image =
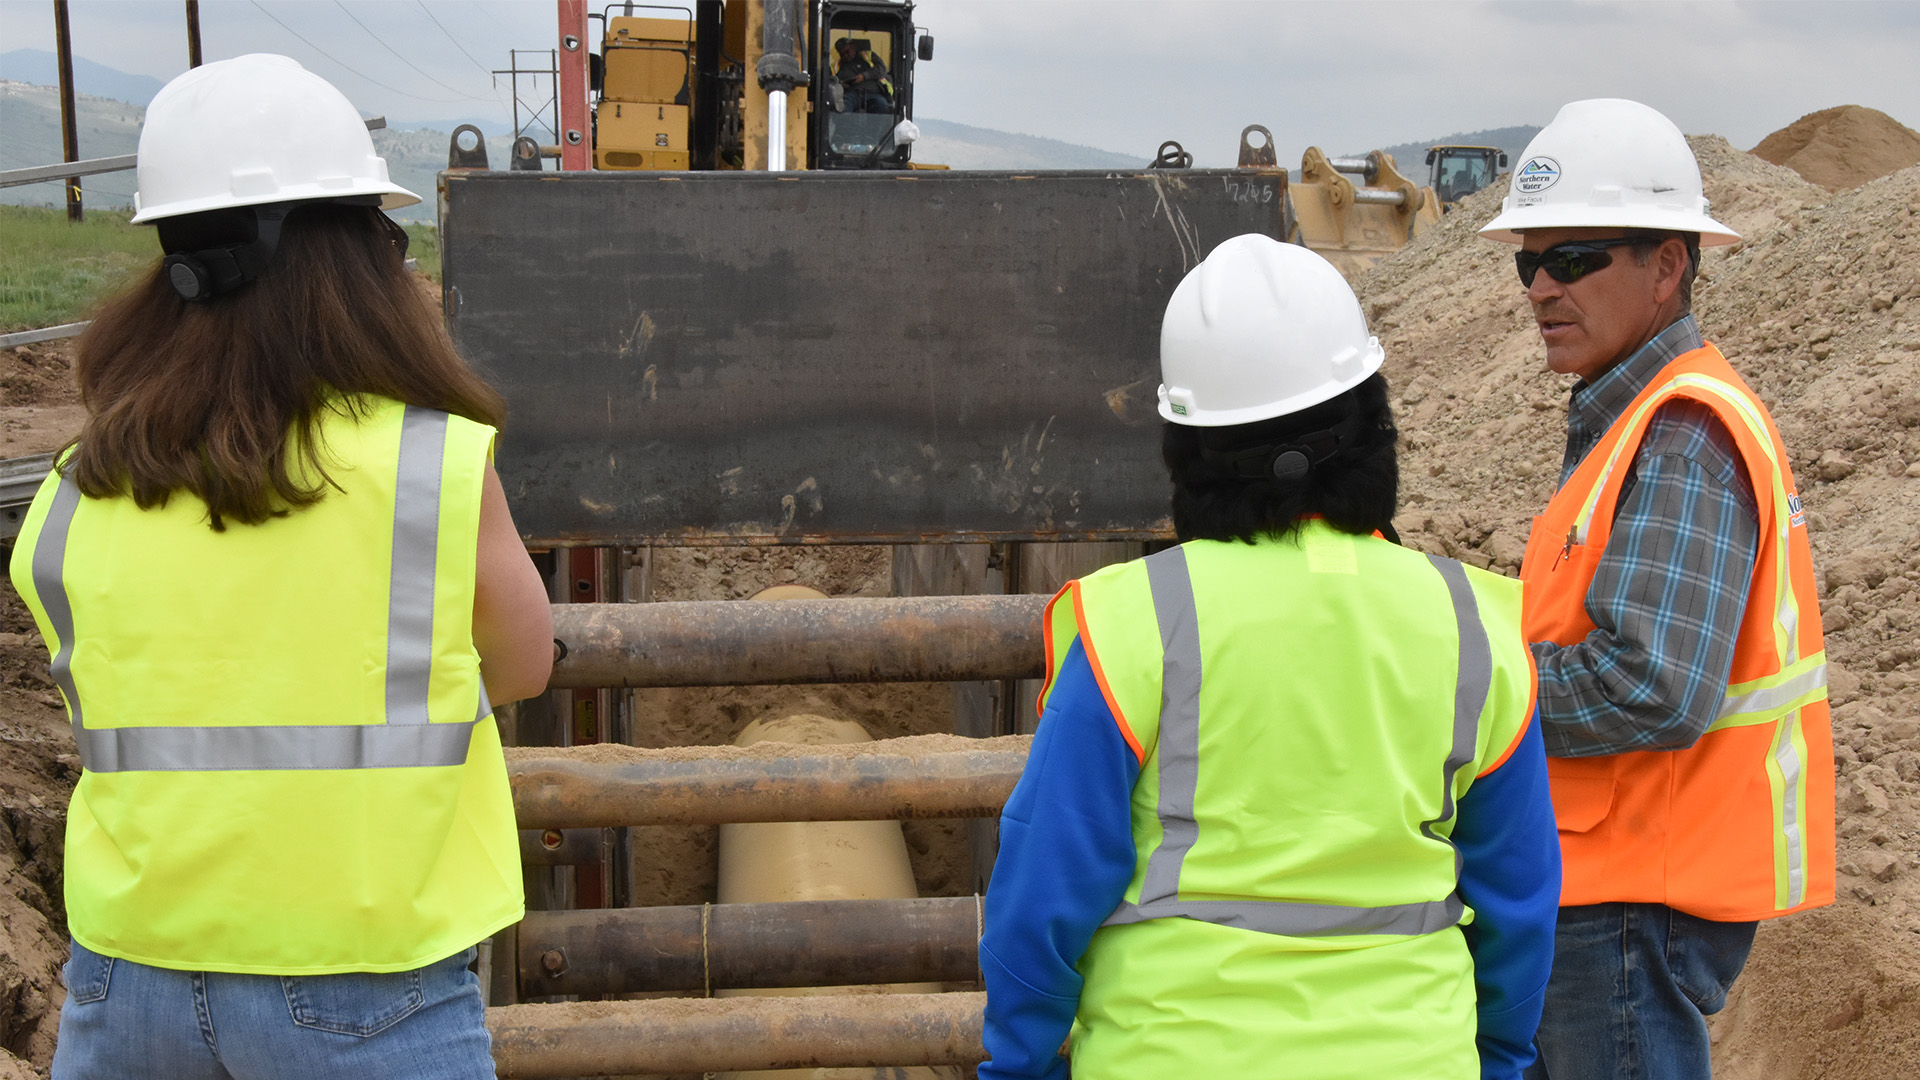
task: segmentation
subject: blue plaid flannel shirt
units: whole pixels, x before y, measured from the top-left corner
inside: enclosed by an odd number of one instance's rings
[[[1708,407],[1690,401],[1672,401],[1656,410],[1621,491],[1612,532],[1587,594],[1585,609],[1597,628],[1581,642],[1564,648],[1544,641],[1531,644],[1539,670],[1539,705],[1547,755],[1560,757],[1595,756],[1642,750],[1683,749],[1697,741],[1714,719],[1725,692],[1759,543],[1754,493],[1730,433]],[[1571,392],[1562,485],[1626,407],[1670,361],[1704,344],[1697,324],[1689,314],[1591,384],[1579,383]]]

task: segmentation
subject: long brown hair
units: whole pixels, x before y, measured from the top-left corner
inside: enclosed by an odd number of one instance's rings
[[[127,290],[106,303],[77,345],[76,374],[87,417],[68,469],[82,493],[92,497],[131,496],[142,510],[165,504],[176,492],[189,492],[207,504],[211,528],[220,532],[230,520],[252,525],[321,501],[329,484],[318,431],[324,410],[363,393],[457,414],[498,428],[506,412],[501,397],[463,363],[373,207],[321,203],[296,207],[284,221],[277,256],[257,282],[197,304],[183,301],[158,265]]]

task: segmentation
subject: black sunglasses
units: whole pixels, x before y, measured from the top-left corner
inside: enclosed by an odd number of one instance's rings
[[[1514,258],[1523,287],[1530,288],[1538,271],[1544,269],[1554,281],[1567,285],[1588,274],[1608,267],[1614,260],[1608,249],[1624,246],[1654,245],[1660,242],[1658,237],[1631,236],[1626,237],[1562,243],[1538,252],[1518,251]]]

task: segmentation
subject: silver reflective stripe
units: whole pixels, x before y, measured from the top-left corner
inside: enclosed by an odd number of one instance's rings
[[[1798,788],[1801,781],[1801,758],[1794,744],[1794,734],[1798,726],[1799,714],[1797,710],[1778,725],[1774,755],[1783,780],[1783,813],[1782,818],[1787,866],[1787,907],[1797,906],[1805,900],[1805,871]]]
[[[1491,689],[1492,669],[1490,646],[1477,610],[1477,601],[1462,563],[1429,554],[1428,559],[1446,583],[1456,618],[1459,653],[1455,687],[1452,744],[1442,772],[1442,808],[1439,817],[1421,824],[1421,831],[1427,838],[1452,844],[1434,831],[1434,827],[1453,818],[1455,807],[1453,788],[1456,771],[1473,760],[1479,718]],[[1455,848],[1456,880],[1461,868],[1461,856]]]
[[[339,769],[460,765],[466,761],[472,730],[472,722],[422,725],[371,725],[184,727],[140,727],[90,730],[85,735],[93,760],[83,760],[84,767],[96,772]]]
[[[1724,718],[1746,714],[1764,715],[1782,710],[1805,695],[1826,685],[1828,675],[1827,664],[1823,662],[1812,666],[1780,684],[1753,690],[1739,695],[1730,694],[1724,699],[1717,718]]]
[[[83,768],[92,772],[339,769],[456,766],[466,762],[474,724],[492,712],[482,685],[474,721],[430,724],[428,706],[433,650],[432,631],[441,479],[448,414],[408,406],[403,419],[397,482],[389,604],[385,723],[364,725],[155,726],[86,729],[79,695],[71,674],[75,622],[64,582],[64,560],[81,492],[63,475],[35,546],[31,570],[40,601],[60,645],[50,668],[67,699]]]
[[[66,698],[83,768],[93,768],[89,755],[81,701],[71,673],[74,644],[74,621],[70,601],[64,586],[63,564],[72,523],[82,495],[70,477],[62,474],[32,554],[31,574],[41,605],[60,645],[50,664],[50,674]]]
[[[1124,902],[1103,925],[1123,925],[1157,918],[1180,917],[1276,935],[1305,937],[1356,934],[1426,935],[1457,924],[1464,910],[1462,902],[1455,893],[1443,900],[1377,907],[1358,907],[1271,901],[1165,901],[1144,907]]]
[[[1163,646],[1162,710],[1156,751],[1159,785],[1156,809],[1162,832],[1161,842],[1149,855],[1137,904],[1124,901],[1102,925],[1119,926],[1163,918],[1182,918],[1277,935],[1305,937],[1356,934],[1424,935],[1457,925],[1465,908],[1456,891],[1440,900],[1372,907],[1257,900],[1225,901],[1180,900],[1177,892],[1181,868],[1199,833],[1195,814],[1198,780],[1199,704],[1202,668],[1192,583],[1183,548],[1175,547],[1144,559]],[[1464,567],[1455,561],[1428,556],[1448,587],[1458,626],[1459,652],[1449,753],[1443,765],[1441,814],[1420,824],[1423,836],[1453,846],[1433,829],[1454,815],[1453,781],[1459,769],[1474,759],[1479,717],[1491,689],[1492,669],[1490,647]],[[1455,879],[1460,871],[1460,854],[1454,849]]]
[[[1194,597],[1184,549],[1177,545],[1144,559],[1163,648],[1162,701],[1156,755],[1158,774],[1158,800],[1156,810],[1163,835],[1145,867],[1140,895],[1143,905],[1177,898],[1181,868],[1199,833],[1194,813],[1198,781],[1199,701],[1201,686],[1201,658]]]
[[[386,719],[389,724],[428,724],[433,648],[433,618],[442,468],[448,420],[447,413],[407,406],[404,413],[397,468],[391,566],[386,687]]]

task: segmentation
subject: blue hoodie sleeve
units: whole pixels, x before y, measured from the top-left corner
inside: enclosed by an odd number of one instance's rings
[[[1560,853],[1548,786],[1540,723],[1537,711],[1519,745],[1502,766],[1475,780],[1461,800],[1452,839],[1463,860],[1458,890],[1476,917],[1462,928],[1474,961],[1478,1006],[1478,1042],[1482,1080],[1517,1080],[1534,1057],[1533,1039],[1541,1016],[1553,954],[1561,879]]]
[[[979,1080],[1066,1080],[1068,1061],[1057,1053],[1071,1030],[1083,981],[1076,967],[1096,930],[1118,905],[1135,870],[1129,803],[1140,767],[1105,701],[1077,639],[1058,671],[1024,771],[1001,816],[999,850],[987,895],[980,964],[987,991],[985,1046],[991,1060],[979,1067]]]

